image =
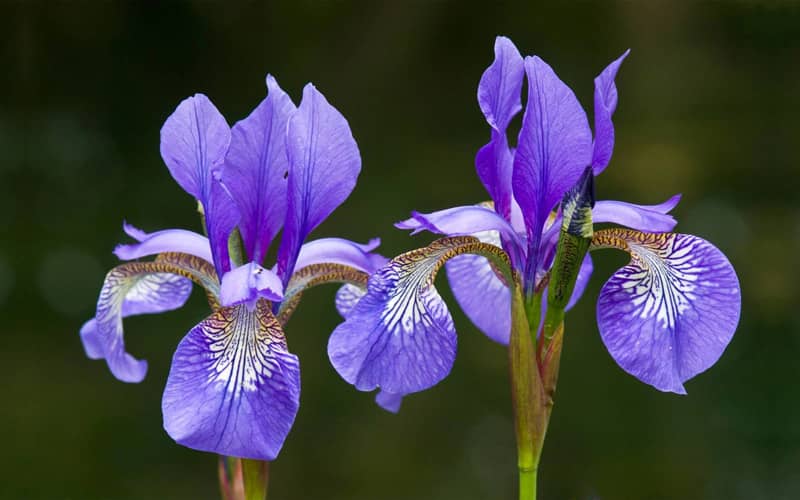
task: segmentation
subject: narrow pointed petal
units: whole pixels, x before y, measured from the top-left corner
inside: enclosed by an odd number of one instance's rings
[[[337,310],[342,317],[346,318],[358,302],[366,293],[366,289],[352,284],[347,283],[338,289],[335,298],[335,305]]]
[[[561,81],[547,64],[536,56],[525,60],[525,68],[529,83],[527,104],[514,161],[513,182],[514,195],[521,208],[527,229],[530,265],[525,277],[531,280],[539,263],[538,252],[542,229],[555,204],[560,201],[566,191],[575,184],[591,160],[592,142],[591,133],[586,116],[573,92]]]
[[[286,284],[291,277],[302,243],[310,232],[326,218],[348,197],[354,187],[361,168],[360,154],[346,119],[337,111],[313,85],[309,84],[304,88],[303,98],[298,110],[289,120],[287,132],[287,149],[290,166],[288,180],[288,202],[285,226],[278,256],[278,273]]]
[[[396,257],[370,277],[366,294],[346,316],[346,320],[333,331],[328,344],[328,353],[333,366],[341,376],[359,390],[370,391],[378,388],[397,395],[403,395],[429,388],[443,379],[451,370],[456,350],[456,337],[452,319],[447,307],[433,285],[437,272],[446,261],[458,255],[475,252],[489,252],[504,260],[504,267],[510,265],[501,250],[469,237],[456,237],[437,240],[427,247],[409,252]]]
[[[290,169],[286,152],[286,128],[288,120],[296,108],[289,97],[279,86],[273,76],[267,75],[268,95],[248,117],[236,123],[233,127],[230,146],[225,161],[225,167],[221,173],[221,180],[236,201],[241,217],[239,228],[249,260],[261,263],[271,242],[282,226],[286,211],[286,175]]]
[[[173,177],[185,191],[200,201],[204,209],[207,232],[209,236],[215,265],[220,276],[230,269],[227,245],[228,237],[239,218],[238,211],[232,200],[219,183],[218,179],[231,138],[230,130],[224,118],[207,97],[201,94],[183,100],[175,111],[166,121],[161,130],[161,155]]]
[[[136,359],[125,351],[122,318],[133,315],[163,312],[179,308],[185,303],[191,292],[191,280],[165,272],[156,272],[161,269],[153,263],[130,263],[116,267],[107,274],[98,302],[95,318],[84,324],[81,330],[81,337],[88,356],[93,359],[106,359],[109,369],[115,377],[124,382],[139,382],[144,378],[147,368],[146,361]]]
[[[681,195],[676,195],[665,202],[657,205],[639,205],[618,201],[598,201],[592,211],[593,223],[615,223],[633,229],[646,232],[667,232],[672,230],[678,222],[669,213],[679,202]]]
[[[627,50],[621,56],[606,67],[595,80],[594,103],[595,138],[593,146],[592,163],[594,174],[599,175],[609,163],[613,152],[615,137],[612,116],[617,106],[618,96],[615,80],[619,67],[631,51]]]
[[[490,142],[479,151],[475,159],[477,173],[495,203],[498,213],[507,218],[510,212],[512,192],[511,185],[513,158],[507,143],[506,130],[510,121],[521,109],[521,93],[524,71],[523,59],[514,45],[507,37],[497,37],[494,49],[496,58],[483,74],[478,87],[478,101],[481,109],[492,129]]]
[[[450,236],[462,236],[487,231],[496,231],[512,244],[511,253],[514,258],[515,263],[521,263],[524,257],[524,244],[511,225],[502,217],[492,210],[479,205],[471,205],[452,208],[426,214],[412,212],[412,218],[396,223],[394,227],[407,230],[413,230],[412,235],[424,230],[430,231],[435,234],[442,234]]]
[[[500,280],[488,260],[484,257],[468,254],[455,257],[445,264],[447,275],[453,294],[463,311],[476,327],[496,342],[507,345],[510,337],[510,291],[507,285]],[[483,241],[500,247],[500,234],[495,231],[488,231],[472,235]]]
[[[313,264],[330,263],[342,264],[358,269],[367,273],[371,273],[386,263],[389,259],[371,252],[380,245],[380,238],[374,238],[366,244],[360,244],[343,238],[321,238],[304,244],[301,248],[295,266],[296,271]]]
[[[139,242],[141,242],[148,237],[148,233],[130,224],[126,221],[123,221],[123,229],[126,234],[133,239]]]
[[[740,287],[734,270],[727,258],[710,243],[696,236],[681,234],[650,234],[618,229],[597,232],[592,244],[598,247],[608,246],[626,249],[631,255],[630,263],[616,272],[603,286],[597,305],[597,318],[601,336],[610,354],[625,371],[660,390],[685,394],[684,382],[713,365],[719,358],[730,341],[738,323],[741,303]]]
[[[296,356],[288,352],[285,337],[267,302],[261,299],[252,313],[244,305],[221,308],[192,329],[180,343],[175,353],[162,401],[165,431],[178,443],[193,449],[229,456],[272,461],[276,458],[293,423],[299,406],[300,382],[299,360]]]
[[[524,71],[523,59],[511,40],[502,36],[498,36],[495,41],[494,49],[495,57],[494,61],[485,71],[480,80],[478,88],[478,100],[481,110],[490,126],[497,131],[504,132],[510,121],[521,109],[521,93]]]
[[[272,271],[264,268],[254,262],[250,262],[226,273],[222,280],[220,290],[220,303],[224,306],[230,306],[245,303],[252,309],[260,297],[272,301],[280,301],[283,297],[283,286],[279,277]]]
[[[126,232],[140,243],[118,245],[113,252],[120,260],[131,260],[163,253],[182,253],[196,256],[209,262],[213,262],[210,244],[208,238],[194,232],[178,229],[171,229],[154,232],[149,234],[125,224]]]
[[[382,408],[392,413],[398,413],[402,403],[403,396],[399,394],[395,394],[380,390],[375,397],[375,402]]]

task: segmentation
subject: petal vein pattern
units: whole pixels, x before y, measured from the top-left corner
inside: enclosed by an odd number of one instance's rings
[[[81,334],[87,354],[94,359],[105,358],[114,377],[126,382],[139,382],[144,378],[147,368],[146,361],[136,359],[125,351],[122,320],[125,316],[171,310],[183,306],[191,291],[191,284],[186,278],[203,283],[213,283],[213,279],[201,276],[207,272],[214,273],[211,264],[199,258],[182,254],[168,254],[155,262],[141,262],[127,263],[116,267],[107,274],[97,304],[96,316],[82,327]]]
[[[346,320],[332,333],[328,346],[328,353],[334,367],[344,379],[361,391],[369,391],[379,387],[390,394],[401,395],[419,391],[435,385],[447,375],[452,367],[456,351],[456,336],[452,318],[445,304],[433,285],[438,270],[450,258],[489,247],[505,258],[505,254],[499,249],[483,244],[473,237],[455,237],[438,240],[427,247],[401,254],[371,276],[366,294],[348,314]]]
[[[597,307],[598,324],[602,338],[611,355],[624,370],[660,390],[685,394],[683,382],[712,366],[719,358],[730,341],[738,323],[741,299],[739,283],[733,268],[725,256],[711,244],[696,236],[681,234],[650,234],[621,229],[597,232],[592,246],[626,249],[631,255],[631,262],[613,275],[602,288]]]
[[[272,460],[277,456],[292,425],[299,406],[300,379],[298,357],[288,352],[285,338],[279,324],[272,314],[269,302],[261,299],[252,313],[245,305],[221,308],[192,329],[180,343],[175,354],[162,401],[165,431],[180,444],[198,450],[245,458]]]

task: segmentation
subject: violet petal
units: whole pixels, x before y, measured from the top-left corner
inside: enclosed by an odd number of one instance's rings
[[[84,324],[81,330],[81,337],[88,356],[94,359],[105,358],[113,376],[124,382],[140,382],[145,376],[147,369],[147,362],[135,358],[125,351],[122,319],[128,316],[169,311],[183,306],[191,292],[191,281],[183,277],[165,273],[140,272],[137,264],[125,264],[112,269],[106,276],[98,302],[95,318]]]
[[[220,276],[230,269],[228,254],[228,236],[237,223],[239,216],[235,205],[227,193],[220,185],[218,179],[230,141],[230,130],[224,118],[207,97],[201,94],[197,94],[182,101],[171,116],[165,122],[161,130],[161,155],[173,177],[183,189],[200,201],[204,209],[207,232],[210,240],[214,263]]]
[[[497,276],[486,258],[476,255],[466,254],[452,258],[445,264],[448,280],[455,298],[464,312],[474,325],[491,339],[507,346],[510,336],[510,290]],[[500,246],[499,234],[495,231],[472,234],[483,242]]]
[[[125,225],[126,232],[139,241],[139,243],[118,245],[113,253],[122,260],[132,260],[144,257],[170,252],[183,253],[199,257],[209,262],[213,262],[210,244],[208,238],[194,232],[180,229],[173,229],[163,230],[148,234],[131,226]]]
[[[615,80],[616,75],[621,64],[631,51],[627,50],[623,54],[604,69],[599,76],[595,78],[594,104],[595,137],[593,146],[592,163],[594,175],[599,175],[609,163],[613,152],[615,136],[612,116],[617,106],[618,96]]]
[[[681,234],[649,234],[617,229],[612,234],[625,240],[631,255],[630,263],[616,272],[603,286],[597,305],[597,317],[600,334],[610,354],[625,371],[660,390],[684,394],[684,382],[713,365],[719,358],[732,337],[739,319],[741,300],[740,288],[735,271],[725,256],[710,243],[696,236]]]
[[[479,151],[476,157],[476,169],[479,177],[495,203],[498,213],[507,218],[509,215],[512,191],[511,182],[513,159],[507,143],[506,130],[510,121],[521,109],[521,90],[524,72],[523,58],[513,44],[507,37],[497,37],[494,45],[495,59],[482,75],[478,88],[478,101],[481,109],[492,129],[491,141]]]
[[[241,215],[239,229],[249,259],[258,263],[262,262],[269,246],[283,224],[286,211],[286,194],[289,165],[286,153],[286,129],[288,120],[296,108],[289,97],[279,86],[273,76],[267,75],[268,95],[252,112],[248,117],[236,123],[232,129],[230,146],[225,161],[225,167],[221,173],[221,180],[233,197]]]
[[[673,216],[667,214],[680,200],[681,195],[675,195],[664,203],[657,205],[639,205],[618,201],[610,201],[606,200],[598,201],[592,211],[592,218],[594,223],[615,223],[633,229],[646,232],[667,232],[672,230],[677,223]]]
[[[543,226],[554,206],[577,181],[591,159],[592,139],[586,116],[573,92],[561,81],[547,64],[537,57],[527,57],[524,62],[529,84],[528,100],[514,161],[513,182],[514,195],[522,210],[527,229],[529,250],[528,255],[529,264],[525,274],[526,281],[532,280],[539,262],[538,249]]]
[[[192,329],[180,343],[174,355],[162,402],[165,430],[178,443],[193,449],[229,456],[272,461],[276,458],[292,426],[299,406],[300,380],[299,362],[296,356],[288,352],[285,337],[267,302],[262,300],[251,313],[244,305],[219,309]]]
[[[313,85],[309,84],[304,89],[302,101],[297,111],[289,120],[287,132],[287,150],[290,166],[288,180],[288,202],[285,226],[278,256],[278,272],[285,284],[289,281],[302,244],[308,234],[348,197],[354,187],[361,168],[360,154],[346,119],[337,111]]]
[[[220,303],[224,306],[230,306],[245,303],[252,309],[260,297],[272,301],[280,301],[283,297],[283,287],[280,278],[272,271],[264,268],[254,262],[250,262],[234,269],[225,274],[222,280],[220,288]]]
[[[322,238],[302,244],[295,266],[296,271],[310,265],[324,263],[333,263],[346,265],[371,274],[389,260],[371,251],[380,246],[380,238],[374,238],[366,244],[360,244],[343,238]]]
[[[345,321],[336,328],[329,339],[328,352],[332,365],[342,377],[361,391],[370,391],[379,388],[394,394],[402,395],[423,390],[436,384],[448,374],[454,361],[456,349],[456,335],[449,311],[433,285],[435,275],[451,247],[435,244],[398,256],[370,277],[367,293],[348,314]]]

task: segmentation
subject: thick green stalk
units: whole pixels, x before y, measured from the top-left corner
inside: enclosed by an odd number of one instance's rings
[[[244,484],[245,500],[265,500],[267,497],[269,473],[269,462],[260,460],[242,459],[242,464]]]
[[[535,334],[528,324],[538,325],[539,321],[538,304],[540,299],[534,300],[535,307],[525,307],[520,285],[516,284],[512,290],[512,325],[509,352],[512,398],[515,420],[515,430],[517,439],[520,500],[536,500],[536,479],[540,454],[542,449],[549,415],[543,400],[543,383],[537,362]]]

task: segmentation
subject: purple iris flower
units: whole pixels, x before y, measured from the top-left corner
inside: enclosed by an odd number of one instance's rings
[[[396,227],[417,232],[424,230],[450,237],[397,257],[370,277],[368,292],[331,335],[328,348],[331,361],[342,377],[361,391],[381,389],[376,401],[385,408],[397,412],[403,395],[430,388],[449,374],[456,354],[456,334],[450,312],[433,285],[436,273],[444,264],[454,296],[471,321],[491,339],[508,345],[511,327],[509,282],[494,263],[464,247],[476,239],[503,249],[526,297],[540,296],[547,287],[557,250],[564,211],[563,197],[584,175],[597,176],[609,165],[614,145],[613,115],[618,99],[615,77],[628,51],[610,64],[594,79],[594,136],[585,112],[572,91],[539,56],[523,58],[509,38],[497,37],[494,61],[482,75],[478,89],[478,103],[490,127],[490,141],[476,153],[476,169],[493,202],[451,208],[428,214],[415,213]],[[595,231],[591,249],[611,247],[628,251],[632,260],[605,282],[597,304],[597,320],[601,337],[614,360],[627,372],[662,391],[685,393],[684,382],[714,364],[732,338],[740,313],[740,288],[735,272],[726,257],[707,241],[692,235],[669,233],[677,223],[669,213],[681,197],[677,194],[661,204],[646,206],[619,201],[598,201],[592,206],[590,223],[612,223],[631,228]],[[591,256],[586,252],[566,308],[571,308],[582,294],[593,271]],[[510,146],[507,134],[509,123],[523,108],[521,100],[523,80],[529,86],[517,144]]]
[[[345,282],[342,295],[364,286],[369,274],[387,261],[373,252],[379,241],[363,245],[339,238],[325,238],[303,244],[306,238],[353,191],[361,166],[360,154],[345,118],[309,83],[304,89],[301,103],[297,108],[272,76],[267,76],[268,95],[248,116],[231,127],[208,98],[200,93],[183,101],[161,129],[161,154],[173,177],[184,190],[198,200],[208,237],[176,228],[147,234],[127,224],[124,231],[138,243],[117,246],[114,254],[127,261],[156,255],[155,261],[127,262],[111,270],[104,281],[95,316],[80,329],[87,356],[106,361],[113,375],[124,382],[141,382],[148,366],[125,351],[121,319],[131,315],[163,312],[181,307],[190,295],[192,280],[203,287],[214,312],[188,332],[176,349],[163,397],[162,408],[166,432],[181,445],[234,457],[271,460],[277,456],[298,412],[300,387],[299,359],[288,350],[283,328],[305,288],[326,282]],[[275,267],[263,267],[270,246],[282,229]]]

